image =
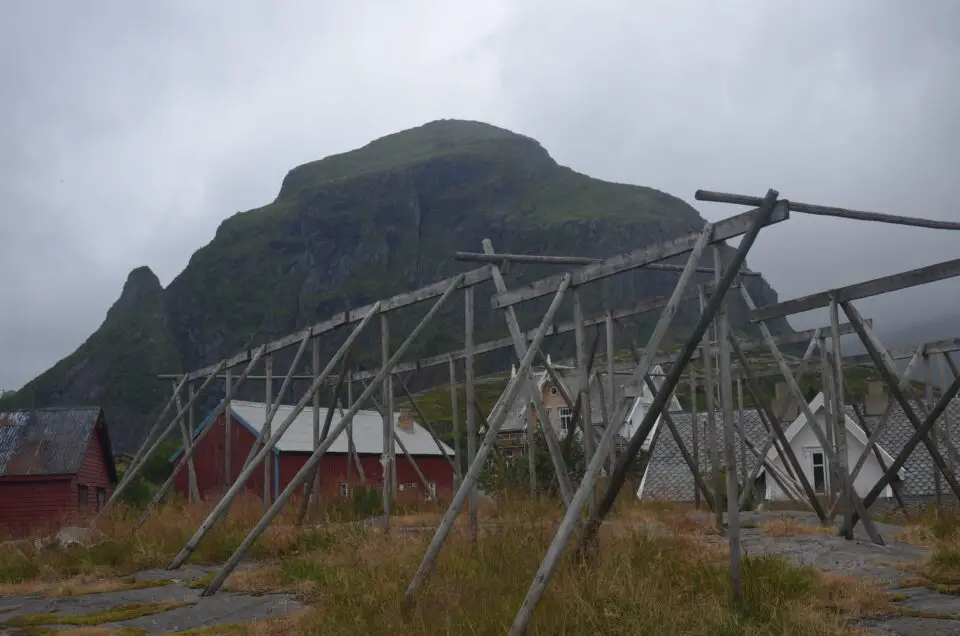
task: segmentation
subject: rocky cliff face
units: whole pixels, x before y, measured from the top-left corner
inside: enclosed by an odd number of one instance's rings
[[[598,181],[556,164],[535,140],[477,122],[441,121],[386,137],[357,150],[294,168],[284,179],[277,199],[269,205],[225,219],[211,242],[197,251],[181,274],[164,291],[149,268],[135,269],[102,326],[79,350],[30,383],[19,395],[36,394],[37,403],[97,402],[112,410],[113,436],[121,451],[134,448],[169,389],[155,374],[195,368],[325,318],[338,311],[425,285],[472,267],[452,260],[455,251],[482,251],[481,240],[489,237],[499,252],[610,256],[700,229],[704,221],[693,208],[678,199],[653,189]],[[585,288],[587,312],[620,307],[672,291],[677,274],[634,271]],[[462,347],[462,299],[447,307],[410,354],[411,358]],[[477,290],[477,341],[506,335],[502,314],[489,308],[490,283]],[[396,347],[426,311],[426,305],[390,315],[391,343]],[[378,328],[371,328],[352,362],[359,367],[375,367],[379,358]],[[525,266],[509,272],[508,285],[557,272],[556,266]],[[535,327],[549,298],[518,307],[523,328]],[[776,301],[776,295],[763,280],[753,279],[748,284],[759,305]],[[508,367],[512,352],[482,356],[480,372]],[[554,358],[573,353],[571,338],[549,343]],[[657,315],[626,323],[640,340]],[[731,304],[733,324],[743,326],[741,302]],[[677,324],[690,324],[695,304],[682,310]],[[275,373],[285,373],[291,352],[275,361]],[[340,345],[342,335],[323,340],[328,352]],[[431,372],[417,378],[421,386],[439,378]],[[262,400],[262,387],[253,387],[247,396]],[[569,318],[569,300],[560,313]]]

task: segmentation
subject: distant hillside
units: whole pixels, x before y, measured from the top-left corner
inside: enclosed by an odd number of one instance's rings
[[[678,198],[651,188],[599,181],[556,163],[538,141],[480,122],[442,120],[387,136],[363,147],[294,168],[287,174],[273,203],[224,219],[212,240],[194,253],[186,268],[164,290],[148,267],[135,269],[103,324],[78,350],[35,379],[4,404],[35,400],[37,404],[94,403],[105,406],[119,451],[135,449],[171,387],[155,375],[193,369],[353,307],[440,280],[471,267],[453,260],[454,251],[481,251],[481,239],[490,238],[499,251],[608,257],[700,229],[704,222],[696,210]],[[584,288],[587,313],[670,293],[677,278],[675,273],[633,272]],[[410,353],[410,359],[462,347],[463,303],[458,296]],[[477,291],[477,341],[505,336],[503,315],[492,311],[487,300],[494,289],[488,283]],[[427,309],[420,307],[390,315],[391,343],[395,348]],[[376,367],[379,359],[378,328],[373,327],[353,360],[360,367]],[[478,359],[478,374],[508,368],[513,352],[505,351]],[[549,297],[517,307],[524,328],[535,327]],[[525,267],[511,270],[508,285],[554,273],[556,267]],[[759,305],[776,302],[776,295],[763,279],[750,278],[748,284]],[[446,369],[438,368],[420,374],[410,382],[421,388],[443,379]],[[657,318],[652,314],[626,324],[641,339]],[[572,337],[548,344],[554,357],[573,354]],[[689,302],[678,315],[677,326],[690,325],[696,305]],[[742,306],[734,299],[730,309],[734,326],[745,327]],[[275,360],[274,373],[283,374],[293,354],[292,349]],[[262,383],[244,395],[249,399],[262,399]],[[331,337],[322,343],[331,352],[341,341]],[[571,316],[569,300],[560,313],[564,320]],[[782,320],[774,328],[790,329]]]

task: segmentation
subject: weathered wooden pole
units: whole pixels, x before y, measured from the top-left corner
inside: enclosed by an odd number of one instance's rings
[[[925,391],[925,407],[928,412],[934,406],[932,379],[932,370],[930,357],[925,351],[922,357],[923,364]],[[934,471],[935,507],[937,517],[942,516],[943,498],[942,493],[941,476],[938,471]],[[931,442],[939,450],[937,441],[939,436],[937,423],[935,423],[932,430]],[[947,456],[951,458],[952,454],[948,452]]]
[[[382,414],[382,455],[381,459],[382,475],[382,503],[385,528],[389,529],[392,506],[392,485],[393,442],[391,431],[393,426],[392,417],[392,412],[387,411]],[[380,319],[381,331],[381,349],[382,369],[385,369],[390,357],[389,334],[389,325],[387,316],[382,314]],[[390,386],[389,382],[390,378],[388,375],[381,384],[381,400],[384,404],[388,403]]]
[[[707,422],[706,426],[707,432],[708,455],[710,459],[713,491],[718,498],[724,487],[722,477],[720,473],[720,451],[717,436],[715,394],[716,387],[713,366],[713,349],[711,333],[714,329],[708,329],[707,334],[701,347],[701,355],[704,366],[704,386],[705,390]],[[718,532],[723,529],[723,508],[718,505],[713,507],[715,527]],[[699,288],[701,313],[703,313],[707,304],[705,288],[702,284]]]
[[[201,430],[190,446],[184,449],[180,461],[175,464],[171,473],[165,482],[157,491],[149,504],[141,515],[135,527],[139,528],[146,520],[153,510],[166,495],[184,466],[194,455],[203,439],[215,427],[209,426]],[[237,383],[232,389],[235,394],[243,382],[253,369],[252,365],[260,359],[265,347],[260,347],[252,357],[250,362],[238,379]],[[228,393],[224,397],[218,406],[209,417],[210,421],[216,421],[219,417],[228,407],[233,395]],[[166,436],[166,432],[158,441],[162,440]],[[173,427],[172,423],[167,432]],[[146,456],[154,452],[152,450]]]
[[[269,353],[265,359],[265,421],[261,429],[259,439],[269,439],[271,435],[271,413],[273,409],[273,376],[272,372],[273,364],[273,356]],[[264,458],[263,469],[263,502],[264,510],[268,510],[272,500],[272,472],[271,453],[267,453]],[[251,450],[257,449],[260,445],[257,442]]]
[[[195,465],[192,458],[188,464],[189,483],[188,488],[188,494],[190,503],[196,502],[199,498],[199,494],[196,479]],[[183,448],[187,448],[191,444],[192,438],[194,408],[189,409],[190,424],[189,429],[182,417],[177,420],[180,428],[183,441]],[[176,403],[178,411],[182,408],[181,400],[179,394],[176,397]],[[187,393],[192,397],[194,392],[194,387],[191,382]],[[177,382],[173,381],[174,390],[176,390]]]
[[[558,481],[561,496],[565,504],[569,504],[573,490],[556,434],[548,417],[548,412],[543,402],[542,396],[531,372],[525,378],[521,378],[524,382],[530,399],[536,411],[536,417],[541,427]],[[518,360],[524,357],[527,346],[513,307],[509,306],[505,308],[504,314]],[[490,265],[494,283],[498,294],[507,292],[505,280],[498,266]],[[485,254],[494,254],[494,248],[490,239],[484,239],[482,243]],[[530,457],[535,455],[535,446],[530,445]],[[582,421],[588,421],[589,416]]]
[[[745,488],[747,476],[746,441],[746,432],[743,395],[742,377],[737,377],[736,383],[737,391],[737,398],[738,420],[742,432],[739,437],[740,441],[740,474]]]
[[[370,384],[332,430],[316,452],[311,455],[267,512],[231,556],[227,562],[201,594],[206,597],[217,592],[230,574],[244,557],[254,543],[279,513],[287,501],[309,476],[321,456],[352,420],[361,405],[372,396],[409,348],[455,291],[464,281],[466,275],[460,274],[452,280],[441,296],[392,356],[382,367]]]
[[[810,408],[790,368],[764,320],[757,320],[762,335],[781,370],[782,374],[793,397],[798,403],[804,416],[824,450],[826,461],[838,466],[837,453],[832,449],[824,433],[817,424],[817,419]],[[848,495],[854,507],[859,511],[864,519],[864,526],[874,543],[882,545],[883,541],[869,517],[865,512],[866,508],[857,493],[848,491]],[[752,313],[756,308],[755,303],[746,288],[741,285],[740,292],[748,308]]]
[[[726,469],[727,506],[727,533],[730,556],[730,570],[731,592],[734,603],[739,605],[741,598],[741,558],[738,483],[736,465],[733,390],[731,375],[731,360],[729,320],[725,305],[721,302],[718,309],[715,320],[718,346],[719,388],[723,429],[724,462]],[[719,288],[724,268],[720,244],[713,244],[715,283]]]
[[[614,370],[615,343],[614,319],[612,310],[607,310],[605,316],[604,329],[606,344],[607,371],[608,375],[609,389],[606,399],[606,411],[605,418],[607,419],[606,426],[612,425],[608,418],[614,413],[616,406],[616,388]],[[611,471],[616,458],[617,447],[614,443],[610,450],[608,464]],[[602,383],[600,384],[600,399],[603,400]]]
[[[691,422],[692,432],[692,447],[693,459],[696,469],[695,480],[702,476],[701,465],[699,451],[699,422],[697,404],[697,388],[696,373],[695,369],[691,368],[690,373]],[[695,507],[698,511],[701,507],[700,496],[700,489],[695,487]]]
[[[228,405],[224,412],[225,419],[224,426],[225,445],[224,462],[224,486],[220,493],[225,492],[232,482],[232,448],[233,444],[232,437],[232,412]],[[232,370],[227,367],[225,381],[225,394],[232,394]]]
[[[319,520],[322,492],[320,481],[321,470],[317,470],[311,482],[308,486],[308,490],[313,489],[305,495],[305,500],[310,502],[310,509],[311,517],[315,522]],[[320,395],[318,391],[313,393],[312,402],[313,446],[314,453],[318,449],[321,442],[320,417]],[[318,336],[313,339],[311,358],[311,369],[313,377],[314,383],[320,371],[320,340]],[[351,467],[351,459],[348,455],[347,462],[348,475]],[[332,412],[334,408],[334,402],[330,403],[328,411]],[[334,395],[338,395],[340,391],[336,391]]]
[[[200,541],[228,509],[233,500],[237,496],[265,456],[269,456],[275,445],[323,384],[338,362],[346,356],[361,332],[379,311],[379,302],[374,307],[354,329],[310,387],[306,393],[254,457],[243,469],[229,490],[220,500],[181,551],[173,560],[168,569],[177,569],[196,548]],[[321,444],[321,449],[328,440],[324,440]],[[327,417],[331,417],[332,405]],[[313,462],[311,469],[319,462]]]
[[[338,403],[343,390],[345,377],[349,372],[349,350],[343,360],[340,374],[332,395],[330,406],[327,410],[322,429],[316,436],[317,443],[314,448],[315,453],[329,432],[335,410],[334,406]],[[322,475],[321,462],[317,461],[312,477],[307,481],[305,494],[298,511],[295,521],[296,526],[301,526],[308,510],[309,502],[314,500],[319,504],[320,496],[313,493],[319,492],[322,487]],[[317,505],[313,518],[319,521],[319,505]],[[350,466],[351,459],[348,448],[347,466]],[[312,394],[315,401],[319,394],[318,390]]]
[[[573,289],[573,313],[575,325],[575,339],[578,381],[580,388],[580,397],[581,407],[585,415],[582,420],[584,424],[585,433],[583,439],[585,462],[589,463],[593,456],[594,452],[593,425],[591,416],[587,366],[586,338],[582,300],[579,290]],[[591,488],[586,504],[588,512],[592,514],[596,504],[596,493],[595,488]],[[609,380],[612,387],[614,377],[611,374]],[[602,383],[600,385],[601,390],[600,396],[603,400]],[[616,426],[614,422],[609,422],[607,426]],[[572,430],[567,434],[575,434]]]
[[[186,409],[190,408],[203,391],[216,377],[226,364],[226,360],[221,360],[206,378],[199,389],[183,408],[178,410],[177,414],[169,423],[165,430],[152,442],[147,450],[141,453],[139,462],[134,462],[128,467],[120,481],[105,504],[92,519],[91,523],[94,524],[121,495],[139,472],[144,464],[162,443],[177,424],[177,419],[183,417]],[[189,460],[188,453],[189,449],[185,449],[185,454],[178,466]],[[170,398],[172,404],[175,400],[175,396]],[[201,432],[201,437],[209,428]],[[176,467],[173,472],[179,472]]]
[[[681,351],[666,380],[660,388],[638,429],[632,436],[625,453],[620,456],[603,498],[596,508],[584,535],[584,553],[588,552],[601,520],[612,507],[621,487],[625,483],[630,463],[639,451],[665,406],[685,366],[692,356],[720,302],[712,302],[698,322],[693,334]],[[602,458],[617,433],[615,426],[608,426],[598,445],[598,452],[589,463],[579,487],[537,572],[525,599],[516,616],[509,633],[514,636],[522,634],[528,625],[534,609],[548,586],[561,554],[580,522],[583,506],[594,487],[601,468]],[[631,377],[634,388],[649,372],[660,344],[679,308],[681,298],[707,245],[714,237],[714,225],[707,222],[696,240],[670,299],[662,313],[644,350],[642,359]],[[742,240],[731,267],[735,270],[739,267],[757,234],[773,212],[777,193],[770,190],[769,200]],[[611,417],[612,422],[624,421],[629,401],[625,395]],[[728,272],[717,290],[718,298],[722,296],[733,282],[733,274]]]
[[[470,287],[464,291],[465,329],[465,347],[464,370],[465,385],[467,446],[468,462],[472,466],[477,454],[476,441],[477,436],[475,415],[479,408],[476,401],[475,369],[474,364],[475,340],[475,305],[474,288]],[[476,543],[478,539],[478,514],[476,488],[475,483],[470,492],[469,526],[472,541]]]
[[[831,403],[833,407],[834,427],[834,433],[836,440],[836,452],[838,459],[837,469],[840,477],[840,485],[842,492],[844,523],[845,527],[853,528],[850,522],[853,506],[853,497],[857,496],[849,477],[849,468],[848,461],[846,415],[844,407],[844,382],[841,344],[839,334],[839,312],[836,295],[832,293],[830,305],[831,339],[833,366],[833,377]],[[853,539],[851,532],[847,539]],[[809,424],[816,426],[815,420]]]
[[[901,407],[915,429],[914,433],[903,447],[893,463],[863,499],[864,508],[868,508],[883,491],[903,465],[918,443],[923,442],[938,468],[942,473],[956,496],[960,497],[960,485],[929,438],[929,432],[935,422],[960,388],[960,377],[956,378],[924,420],[921,422],[907,401],[899,386],[892,362],[882,349],[882,345],[864,324],[862,318],[850,301],[842,301],[840,305],[857,332],[858,336],[872,358],[878,370],[884,378],[890,391]],[[851,526],[859,520],[860,513],[854,510]],[[837,534],[846,534],[847,530],[843,527]]]
[[[457,388],[456,366],[452,356],[449,361],[450,394],[451,410],[451,420],[453,433],[454,451],[456,459],[455,472],[454,476],[457,487],[462,480],[461,455],[461,446],[459,420]],[[413,397],[409,397],[411,403]]]
[[[506,388],[504,397],[490,418],[483,441],[461,484],[445,514],[425,554],[404,595],[403,606],[406,610],[412,604],[415,593],[426,580],[434,565],[443,543],[451,530],[460,510],[470,495],[483,468],[487,457],[494,444],[498,433],[518,396],[523,389],[536,353],[543,342],[548,327],[552,322],[571,280],[570,274],[565,274],[562,279],[552,301],[525,352],[521,358],[517,374],[511,377]]]

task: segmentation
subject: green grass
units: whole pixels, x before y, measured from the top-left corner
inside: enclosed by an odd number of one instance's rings
[[[107,623],[122,622],[195,604],[193,601],[165,601],[163,602],[130,604],[98,612],[77,615],[53,613],[41,614],[25,614],[10,618],[0,624],[9,627],[35,627],[51,625],[94,626]]]

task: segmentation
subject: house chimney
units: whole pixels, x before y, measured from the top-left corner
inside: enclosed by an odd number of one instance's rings
[[[886,387],[884,382],[879,380],[875,380],[867,382],[867,392],[864,400],[865,410],[865,414],[869,416],[875,416],[882,415],[886,410],[889,397],[886,392]]]
[[[408,413],[404,412],[400,412],[397,416],[396,422],[398,427],[405,432],[410,433],[414,433],[414,422],[412,416]]]
[[[796,400],[789,390],[785,382],[779,382],[775,384],[775,394],[772,406],[774,413],[779,415],[782,421],[793,421],[798,417],[800,408]]]

